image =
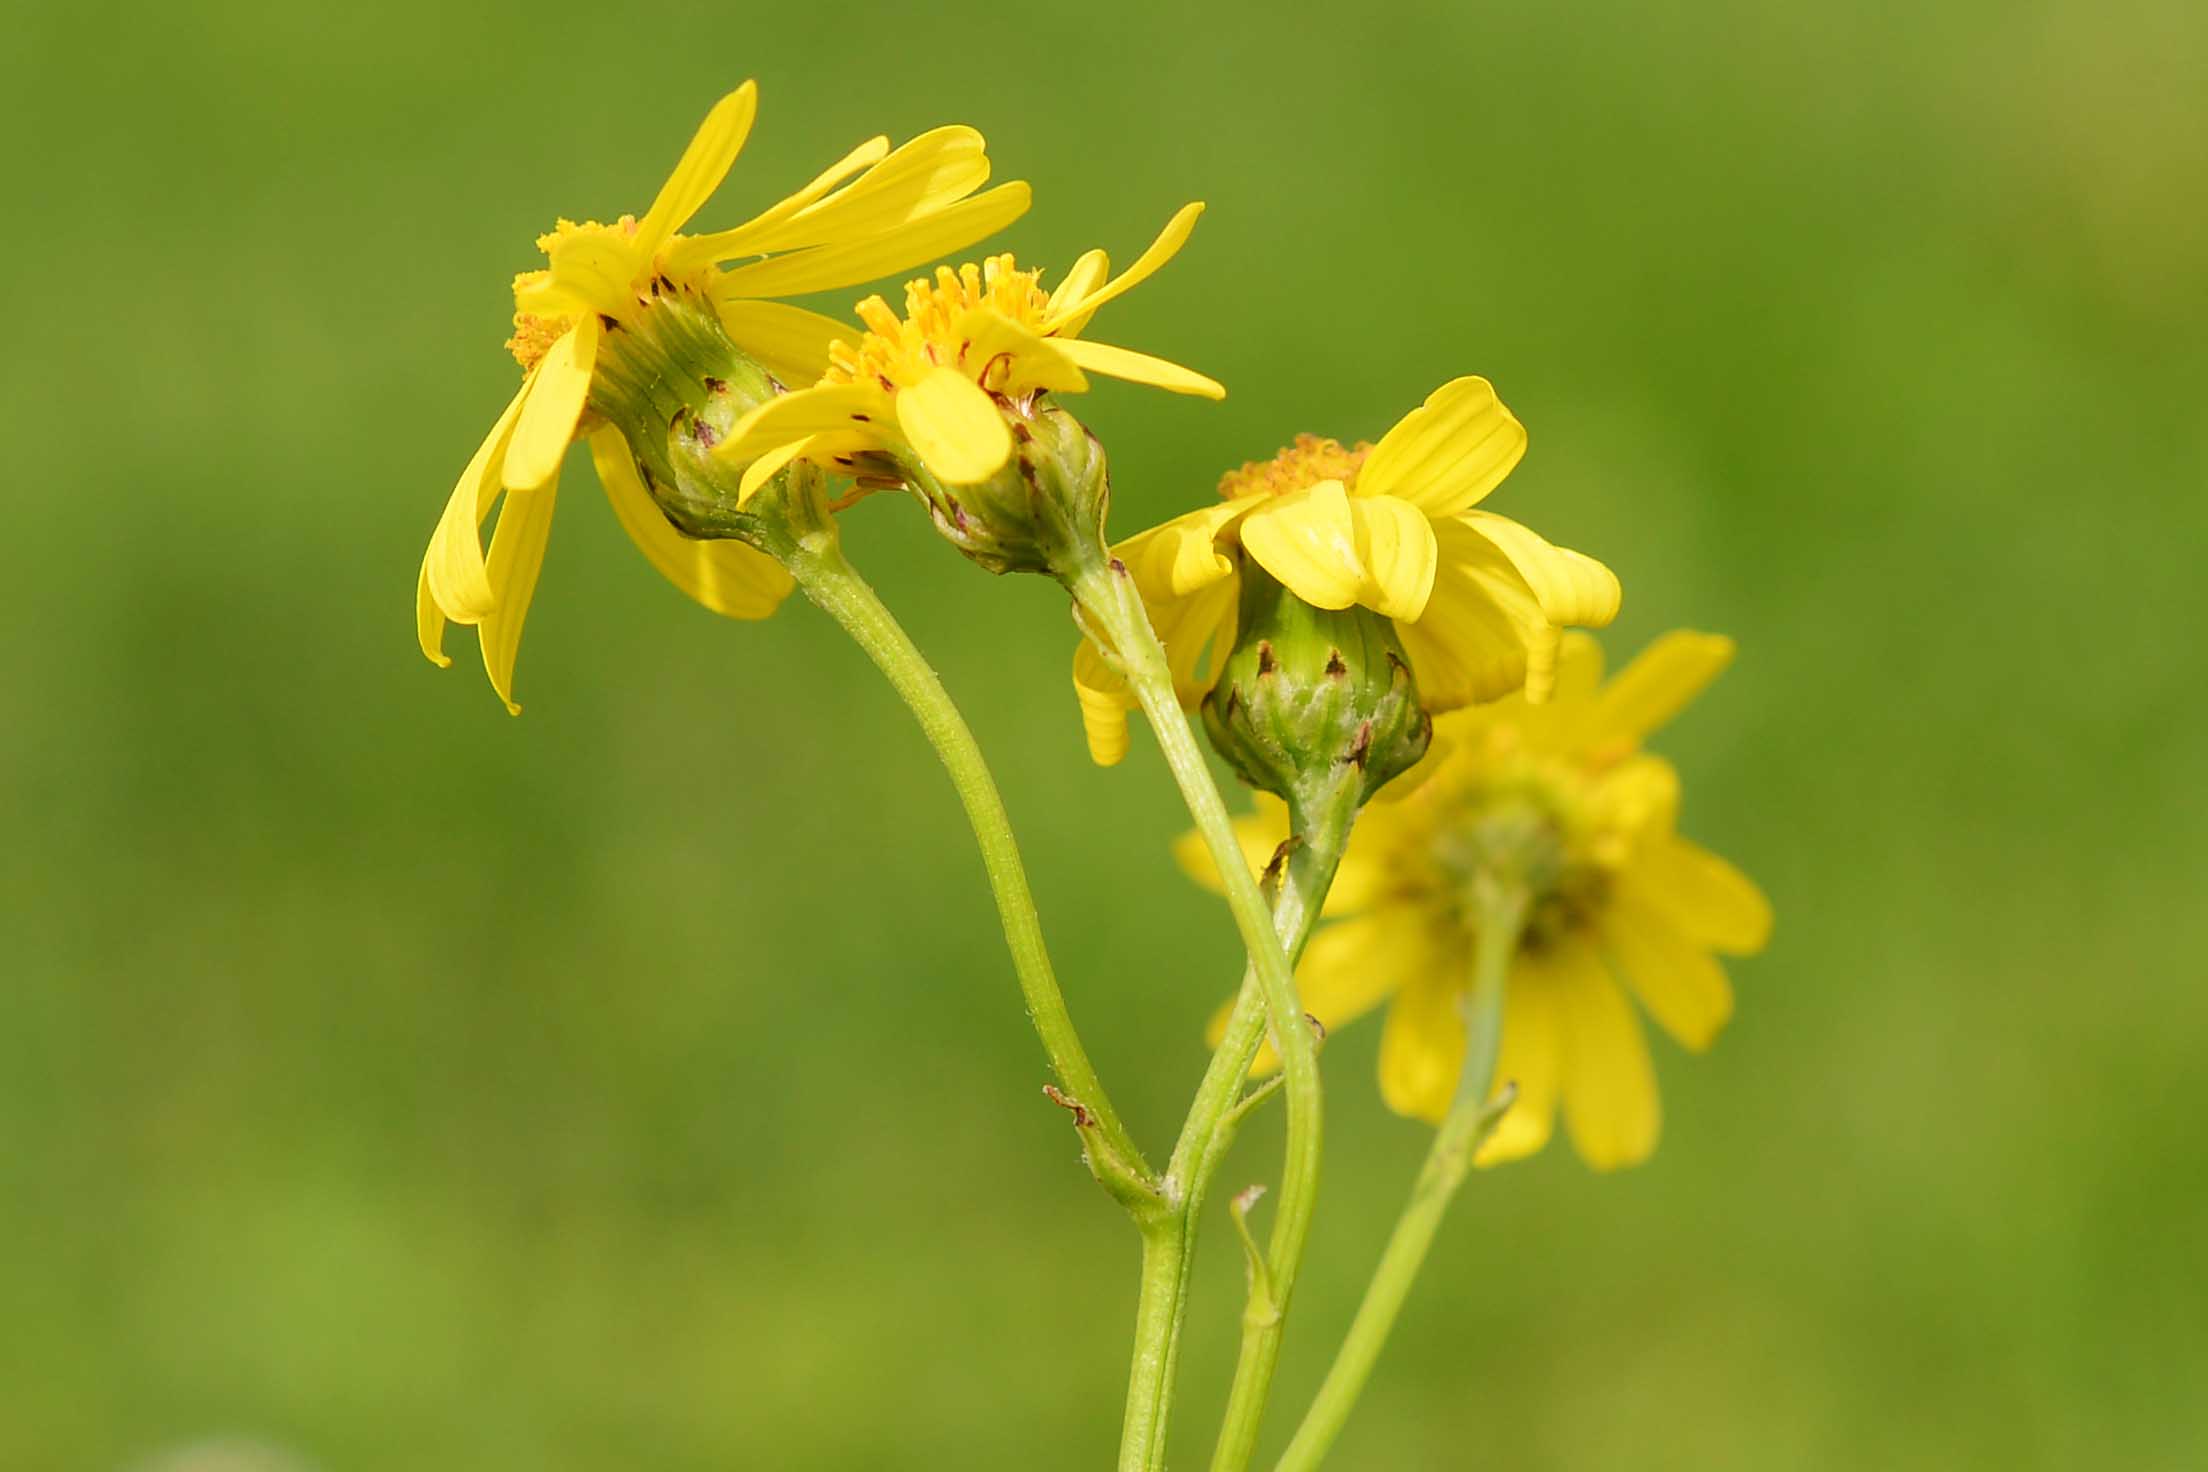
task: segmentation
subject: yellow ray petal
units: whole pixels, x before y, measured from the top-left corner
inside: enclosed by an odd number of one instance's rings
[[[838,288],[871,280],[952,253],[1006,226],[1026,211],[1030,202],[1029,185],[1015,181],[922,216],[904,228],[879,237],[811,247],[729,269],[715,290],[718,298],[786,296]]]
[[[1050,296],[1045,313],[1046,319],[1058,321],[1061,310],[1094,292],[1109,273],[1109,257],[1103,249],[1091,249],[1079,257]],[[1070,335],[1078,335],[1087,322],[1085,315],[1077,321],[1068,318],[1061,322],[1062,329]]]
[[[549,269],[517,278],[515,290],[516,305],[524,311],[552,319],[603,314],[619,318],[633,309],[637,281],[649,265],[649,256],[638,249],[634,241],[596,232],[570,232],[555,239],[548,252]]]
[[[962,313],[954,328],[960,346],[956,361],[971,377],[1010,397],[1019,398],[1036,391],[1079,392],[1088,388],[1085,374],[1066,350],[1067,344],[1040,336],[991,309],[976,308]]]
[[[715,303],[722,324],[737,345],[764,365],[784,387],[807,387],[817,382],[829,365],[828,347],[833,341],[857,341],[861,329],[838,319],[781,302],[736,299]]]
[[[760,455],[747,466],[740,481],[738,499],[739,508],[749,503],[754,496],[793,461],[812,454],[827,436],[811,435],[768,451]]]
[[[1295,972],[1301,1006],[1331,1033],[1367,1014],[1394,993],[1445,972],[1449,961],[1437,952],[1436,938],[1428,913],[1412,906],[1394,906],[1325,927],[1313,937]],[[1253,1077],[1267,1075],[1280,1067],[1277,1053],[1269,1041],[1256,1056],[1251,1071]],[[1214,1047],[1223,1035],[1231,1002],[1212,1017],[1208,1036]]]
[[[1619,745],[1630,747],[1667,722],[1723,671],[1733,657],[1735,645],[1731,638],[1682,630],[1668,633],[1655,640],[1602,688],[1579,736],[1589,749]]]
[[[1470,509],[1455,519],[1491,540],[1509,558],[1539,598],[1550,623],[1560,626],[1604,627],[1616,616],[1622,593],[1616,576],[1603,564],[1578,552],[1554,546],[1522,524],[1489,512]]]
[[[1383,1100],[1394,1112],[1438,1124],[1448,1111],[1464,1064],[1467,1045],[1460,964],[1406,979],[1389,1009],[1380,1044],[1379,1079]]]
[[[1358,494],[1397,496],[1436,517],[1450,515],[1476,504],[1506,477],[1522,457],[1528,440],[1523,425],[1502,405],[1486,379],[1466,376],[1442,386],[1389,430],[1368,457],[1358,479]]]
[[[479,529],[489,515],[500,490],[504,459],[513,428],[535,380],[526,378],[460,476],[428,547],[421,580],[444,617],[471,624],[479,621],[495,601],[487,577]]]
[[[525,621],[541,571],[554,511],[558,484],[556,475],[535,490],[510,490],[503,503],[487,561],[488,577],[496,602],[480,623],[479,635],[485,667],[493,687],[512,715],[521,711],[512,698],[512,676]]]
[[[447,621],[437,606],[428,582],[426,557],[417,582],[417,627],[418,641],[425,656],[441,668],[451,666],[451,658],[443,651],[443,636]]]
[[[1169,261],[1183,247],[1204,207],[1202,202],[1191,202],[1176,213],[1154,241],[1125,272],[1091,292],[1060,305],[1054,298],[1051,313],[1044,320],[1045,333],[1070,336],[1078,332],[1097,308],[1138,285]]]
[[[820,385],[779,395],[750,411],[733,426],[727,438],[714,448],[715,456],[731,464],[741,464],[773,450],[822,432],[858,430],[879,433],[893,432],[884,422],[891,414],[890,396],[872,384]]]
[[[1670,834],[1675,826],[1680,796],[1680,782],[1675,768],[1662,757],[1640,751],[1617,760],[1602,772],[1586,795],[1588,815],[1598,826],[1640,835],[1644,842]]]
[[[1234,575],[1234,559],[1219,549],[1218,538],[1260,503],[1253,500],[1217,502],[1186,513],[1117,544],[1111,551],[1127,566],[1145,600],[1154,603],[1188,594]]]
[[[804,187],[743,224],[729,230],[679,238],[665,253],[670,272],[683,273],[740,256],[762,253],[757,243],[788,219],[858,172],[881,161],[889,152],[888,138],[878,135],[857,147]]]
[[[1066,336],[1052,339],[1067,357],[1085,370],[1128,381],[1159,387],[1172,392],[1218,400],[1225,398],[1225,387],[1209,377],[1163,359],[1114,346]]]
[[[1435,584],[1439,544],[1424,512],[1404,501],[1384,496],[1353,496],[1347,502],[1353,526],[1355,555],[1366,573],[1357,601],[1388,617],[1415,621],[1423,614]]]
[[[1657,911],[1624,890],[1614,894],[1601,919],[1601,934],[1619,976],[1632,990],[1648,1013],[1681,1045],[1695,1052],[1707,1049],[1733,1013],[1734,997],[1727,977],[1712,955]]]
[[[552,346],[540,363],[516,425],[505,460],[504,479],[509,489],[528,490],[543,486],[556,477],[586,404],[600,335],[600,324],[595,316],[585,315]]]
[[[725,177],[746,140],[756,114],[757,90],[755,82],[747,81],[712,107],[635,232],[640,254],[648,258],[704,204]]]
[[[1727,954],[1751,955],[1765,948],[1772,928],[1771,904],[1754,882],[1725,859],[1683,838],[1668,836],[1642,846],[1632,864],[1618,878],[1619,891],[1660,914],[1685,935]]]
[[[1544,1147],[1552,1135],[1562,1070],[1558,991],[1545,973],[1541,959],[1522,952],[1514,962],[1508,985],[1492,1094],[1507,1083],[1515,1086],[1515,1099],[1475,1157],[1476,1165],[1489,1166],[1530,1156]]]
[[[1592,635],[1572,630],[1561,637],[1552,701],[1559,707],[1577,707],[1593,699],[1600,685],[1604,667],[1602,647]]]
[[[1120,674],[1110,668],[1093,644],[1085,639],[1077,648],[1073,663],[1073,680],[1091,760],[1100,766],[1111,767],[1123,760],[1130,746],[1127,713],[1138,705]]]
[[[1559,943],[1557,955],[1564,1045],[1563,1104],[1567,1129],[1579,1154],[1591,1168],[1604,1171],[1642,1162],[1654,1150],[1660,1130],[1661,1111],[1654,1074],[1642,1028],[1626,998],[1589,944],[1576,940]]]
[[[846,187],[799,210],[777,226],[756,232],[746,243],[747,251],[768,252],[849,241],[893,232],[968,195],[986,183],[991,169],[982,135],[970,127],[956,125],[936,128],[905,143]]]
[[[1009,461],[1014,447],[1010,432],[995,402],[962,373],[951,368],[936,368],[916,384],[903,388],[895,397],[896,418],[905,437],[930,472],[948,485],[975,485],[990,478]]]
[[[1367,573],[1356,552],[1356,530],[1342,483],[1325,480],[1313,486],[1264,501],[1244,517],[1238,530],[1243,547],[1266,571],[1305,602],[1327,610],[1352,607],[1367,583]]]
[[[666,519],[639,478],[627,443],[619,431],[608,425],[589,436],[594,465],[618,520],[650,563],[682,592],[712,611],[737,619],[760,620],[773,613],[794,586],[790,575],[773,559],[736,541],[692,539],[679,532]]]
[[[1422,697],[1430,710],[1448,710],[1500,698],[1520,688],[1526,677],[1528,639],[1547,624],[1536,597],[1509,560],[1491,543],[1451,520],[1431,524],[1439,553],[1431,595],[1417,622],[1397,622],[1397,631],[1409,653]]]

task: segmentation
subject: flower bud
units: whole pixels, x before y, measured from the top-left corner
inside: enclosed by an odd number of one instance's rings
[[[1306,604],[1252,562],[1243,569],[1236,642],[1202,708],[1206,729],[1216,750],[1252,785],[1294,802],[1351,767],[1361,774],[1360,804],[1424,756],[1432,736],[1432,721],[1422,704],[1410,666],[1388,618],[1360,606],[1331,611]]]
[[[1109,480],[1103,447],[1073,415],[1041,396],[1029,401],[996,400],[1012,440],[1012,454],[996,472],[975,484],[947,485],[922,462],[900,462],[899,471],[928,510],[938,532],[970,560],[993,572],[1056,573],[1102,561]]]

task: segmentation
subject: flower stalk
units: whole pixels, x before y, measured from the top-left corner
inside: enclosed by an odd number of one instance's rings
[[[1467,1052],[1451,1108],[1437,1131],[1408,1202],[1391,1233],[1375,1273],[1333,1363],[1274,1472],[1311,1472],[1329,1452],[1362,1393],[1429,1251],[1451,1201],[1468,1174],[1480,1146],[1510,1108],[1516,1090],[1509,1080],[1490,1096],[1499,1047],[1507,977],[1521,940],[1530,899],[1523,879],[1485,871],[1475,880],[1472,904],[1478,928],[1466,1012]]]

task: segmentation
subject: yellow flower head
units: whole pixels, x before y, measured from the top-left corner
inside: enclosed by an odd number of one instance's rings
[[[1368,807],[1359,820],[1323,912],[1334,921],[1315,935],[1297,971],[1303,1005],[1331,1029],[1390,1001],[1379,1060],[1381,1092],[1393,1110],[1438,1123],[1455,1097],[1466,1050],[1465,1003],[1473,951],[1471,888],[1487,824],[1536,817],[1555,858],[1533,902],[1508,982],[1495,1087],[1514,1080],[1519,1094],[1477,1158],[1490,1164],[1535,1153],[1549,1140],[1559,1108],[1578,1153],[1598,1170],[1641,1162],[1656,1145],[1661,1115],[1654,1074],[1633,1001],[1687,1049],[1706,1049],[1732,1013],[1732,989],[1714,953],[1751,955],[1767,943],[1771,909],[1754,884],[1724,860],[1677,835],[1678,775],[1666,761],[1640,751],[1642,738],[1677,712],[1730,662],[1730,639],[1678,631],[1659,640],[1605,684],[1599,647],[1584,634],[1565,639],[1553,701],[1535,706],[1518,697],[1443,719],[1430,760],[1405,779],[1406,795]],[[1288,828],[1278,803],[1241,823],[1245,850],[1261,865]],[[1216,886],[1217,874],[1192,834],[1176,854],[1198,880]]]
[[[538,241],[548,265],[516,277],[514,330],[507,345],[525,370],[524,381],[457,484],[424,559],[417,594],[418,632],[425,655],[441,665],[446,621],[477,625],[490,681],[510,710],[514,658],[544,556],[562,459],[581,430],[606,345],[638,330],[661,300],[678,298],[707,310],[740,350],[784,382],[811,381],[827,368],[829,344],[852,333],[849,325],[769,298],[847,286],[895,272],[972,243],[1021,215],[1030,201],[1026,184],[1013,183],[976,195],[990,171],[982,136],[966,127],[937,128],[892,151],[886,138],[870,139],[799,191],[734,229],[696,236],[679,233],[718,188],[748,136],[756,110],[756,86],[748,81],[715,105],[643,217],[623,215],[612,223],[562,221]],[[638,479],[615,431],[592,433],[594,459],[618,517],[653,565],[706,607],[737,618],[764,618],[792,587],[781,567],[741,543],[685,539],[669,525]],[[487,556],[480,531],[504,497]]]
[[[834,471],[850,472],[862,453],[916,461],[945,485],[978,485],[999,471],[1013,455],[1012,433],[999,403],[1027,405],[1041,392],[1083,392],[1090,372],[1216,399],[1225,396],[1219,383],[1171,362],[1081,338],[1096,309],[1147,279],[1183,246],[1204,206],[1194,202],[1177,213],[1154,243],[1123,273],[1108,280],[1109,259],[1101,249],[1085,253],[1054,291],[1043,291],[1041,270],[1019,268],[1009,253],[909,282],[901,315],[878,295],[857,305],[866,333],[833,346],[819,384],[762,405],[744,420],[719,452],[736,461],[753,461],[743,480],[747,494],[793,458],[803,457]]]
[[[1546,691],[1562,626],[1605,626],[1617,611],[1621,591],[1614,575],[1595,559],[1553,545],[1517,522],[1477,508],[1523,457],[1527,433],[1482,377],[1463,377],[1440,387],[1371,446],[1305,435],[1270,461],[1248,463],[1222,478],[1220,502],[1182,515],[1114,547],[1146,602],[1186,704],[1196,705],[1211,688],[1234,638],[1240,574],[1245,556],[1304,602],[1326,610],[1363,606],[1393,620],[1429,710],[1445,711],[1528,687],[1536,700]],[[1093,758],[1108,766],[1124,756],[1132,695],[1095,646],[1082,644],[1073,671]]]

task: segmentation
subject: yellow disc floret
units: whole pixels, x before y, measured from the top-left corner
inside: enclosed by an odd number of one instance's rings
[[[1050,297],[1040,288],[1041,269],[1019,270],[1011,253],[956,268],[939,267],[933,277],[908,282],[902,317],[878,294],[859,303],[855,310],[868,329],[856,346],[839,341],[830,347],[830,366],[822,382],[834,384],[877,382],[890,391],[915,382],[937,366],[969,367],[980,386],[991,389],[1001,382],[1005,366],[1001,358],[975,365],[963,362],[970,341],[969,313],[984,310],[1031,331],[1041,330]]]
[[[1221,476],[1217,490],[1222,499],[1231,500],[1284,495],[1324,481],[1340,481],[1345,488],[1352,486],[1373,444],[1364,441],[1348,447],[1336,440],[1305,433],[1269,460],[1251,461]]]

